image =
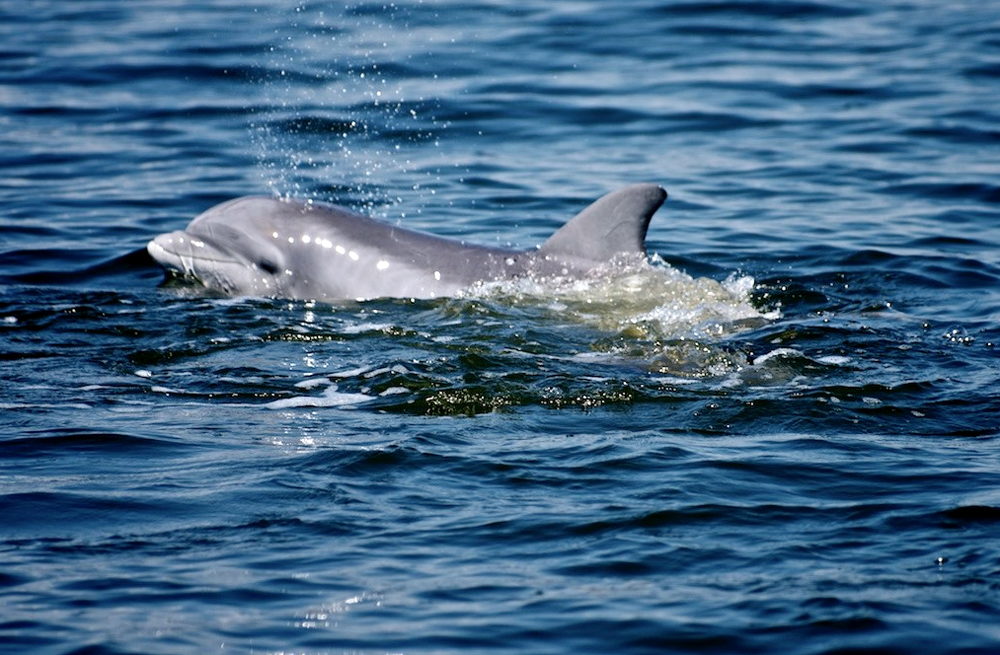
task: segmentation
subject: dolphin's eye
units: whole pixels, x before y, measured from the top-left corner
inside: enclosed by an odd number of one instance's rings
[[[260,260],[257,264],[258,268],[268,274],[273,275],[278,272],[278,267],[272,262],[268,260]]]

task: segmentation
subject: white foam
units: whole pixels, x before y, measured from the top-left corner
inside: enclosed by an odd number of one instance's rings
[[[364,377],[368,379],[387,373],[393,373],[403,375],[410,373],[410,371],[400,364],[396,364],[390,367],[380,368],[364,373]]]
[[[392,328],[393,326],[387,323],[361,323],[353,325],[348,325],[341,328],[340,332],[344,334],[359,334],[365,332],[371,332],[384,331]]]
[[[752,363],[753,366],[758,366],[775,357],[796,356],[802,356],[802,352],[791,348],[778,348],[774,350],[759,356],[754,359]]]
[[[354,377],[365,373],[370,370],[370,367],[361,367],[338,372],[332,373],[330,377],[341,378]]]
[[[378,394],[382,397],[409,393],[409,389],[402,387],[390,387]]]
[[[296,388],[309,389],[324,385],[328,385],[332,383],[330,379],[325,377],[315,377],[313,378],[308,378],[299,382],[294,385]]]
[[[337,392],[337,385],[332,385],[324,390],[322,396],[297,396],[276,400],[265,404],[264,407],[271,409],[284,409],[300,407],[339,407],[357,405],[372,400],[373,396],[362,394]]]
[[[79,403],[0,403],[0,410],[18,410],[25,409],[29,410],[38,409],[79,409],[88,410],[93,408],[91,404]]]
[[[170,394],[184,394],[185,392],[179,389],[161,386],[155,385],[150,388],[150,390],[157,393]]]

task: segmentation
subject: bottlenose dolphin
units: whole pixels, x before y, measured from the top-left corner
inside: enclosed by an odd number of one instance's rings
[[[580,276],[620,256],[645,256],[644,242],[650,218],[666,199],[666,191],[654,184],[637,184],[605,195],[575,216],[536,249],[521,251],[473,245],[391,225],[337,206],[268,197],[241,197],[216,206],[197,216],[185,229],[157,236],[146,247],[151,256],[168,270],[196,279],[209,288],[234,295],[334,301],[385,297],[426,298],[453,296],[477,283],[531,276]]]

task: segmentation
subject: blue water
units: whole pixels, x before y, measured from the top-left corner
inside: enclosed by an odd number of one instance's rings
[[[1000,648],[1000,7],[994,2],[679,1],[361,2],[27,0],[0,2],[0,649],[12,653],[997,653]],[[381,300],[336,305],[275,299],[223,298],[164,278],[142,249],[155,234],[177,229],[215,203],[248,193],[272,193],[341,203],[391,222],[488,245],[533,246],[598,195],[641,180],[659,183],[671,193],[648,233],[658,272],[628,303],[628,280],[608,289],[504,291],[431,301]]]

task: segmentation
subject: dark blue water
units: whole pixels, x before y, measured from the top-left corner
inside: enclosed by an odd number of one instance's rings
[[[321,3],[28,0],[0,2],[0,650],[13,653],[1000,653],[1000,5],[990,2],[636,1]],[[384,300],[343,304],[219,297],[164,280],[142,249],[154,235],[179,228],[214,203],[248,193],[273,193],[338,202],[409,227],[492,245],[533,246],[594,197],[639,180],[658,182],[672,194],[650,226],[656,273],[598,288],[512,289],[433,301]]]

